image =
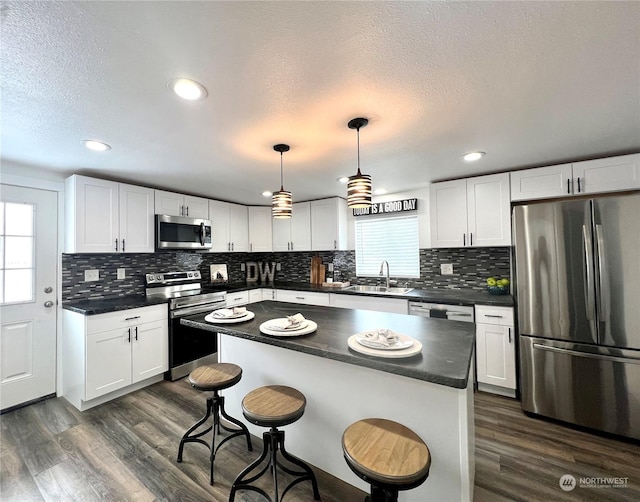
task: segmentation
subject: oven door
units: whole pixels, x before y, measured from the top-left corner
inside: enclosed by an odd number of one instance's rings
[[[217,362],[217,333],[193,328],[180,324],[180,319],[185,316],[200,313],[210,312],[216,308],[220,308],[221,304],[217,303],[215,307],[201,308],[198,313],[190,309],[184,314],[172,314],[169,320],[169,370],[164,378],[173,381],[184,377],[200,365]]]

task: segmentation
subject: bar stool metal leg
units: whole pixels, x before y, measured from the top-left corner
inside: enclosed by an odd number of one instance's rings
[[[195,424],[185,433],[180,441],[177,462],[182,462],[182,457],[185,443],[190,442],[195,442],[203,444],[210,449],[210,484],[214,485],[214,467],[215,457],[219,449],[228,441],[238,436],[245,435],[247,440],[247,446],[249,451],[253,450],[249,431],[243,423],[227,414],[224,408],[224,396],[219,396],[218,391],[214,391],[213,396],[207,399],[207,410],[205,416]],[[221,435],[220,428],[232,434],[222,439],[216,447],[216,431]],[[194,434],[194,432],[207,421],[210,416],[213,416],[212,425],[200,432]],[[230,428],[221,423],[220,418],[221,416],[238,427],[237,429]],[[211,445],[200,438],[210,432],[212,432]]]

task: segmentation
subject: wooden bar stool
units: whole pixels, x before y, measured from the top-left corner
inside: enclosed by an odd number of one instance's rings
[[[207,398],[207,413],[185,433],[180,441],[177,462],[181,462],[185,443],[190,442],[202,443],[210,449],[210,484],[214,485],[214,464],[216,453],[223,444],[236,436],[246,435],[248,450],[253,451],[249,431],[243,423],[227,414],[224,407],[224,397],[219,394],[220,390],[228,388],[239,382],[242,376],[242,370],[239,366],[229,363],[217,363],[199,367],[189,374],[189,382],[194,388],[204,391],[212,391],[213,395]],[[216,447],[216,432],[221,435],[221,428],[231,434],[220,441]],[[195,432],[200,426],[206,423],[210,416],[213,416],[212,425],[200,432]],[[220,416],[238,427],[238,429],[230,428],[221,423]],[[200,438],[212,430],[211,445]]]
[[[375,502],[397,502],[399,491],[412,489],[422,484],[428,476],[431,462],[429,449],[422,439],[410,429],[396,422],[378,418],[369,418],[352,423],[344,432],[342,438],[342,446],[345,460],[355,474],[371,485],[371,495],[366,497],[364,501]]]
[[[248,490],[258,492],[272,502],[277,502],[282,499],[289,490],[298,483],[308,480],[312,482],[313,492],[315,501],[320,499],[316,477],[310,467],[301,460],[286,452],[284,444],[284,432],[276,428],[293,423],[303,416],[306,403],[305,396],[295,389],[285,386],[270,385],[258,388],[252,391],[245,396],[242,403],[243,413],[245,417],[249,422],[262,427],[270,427],[269,431],[263,433],[263,451],[260,457],[253,462],[238,475],[234,481],[230,493],[229,502],[233,502],[237,490]],[[270,468],[272,473],[275,498],[271,499],[265,491],[251,484],[262,476]],[[284,490],[279,497],[277,473],[278,468],[291,475],[297,477]],[[279,448],[283,458],[303,470],[295,471],[283,465],[276,457]],[[252,472],[258,468],[269,454],[269,461],[257,474],[250,476]]]

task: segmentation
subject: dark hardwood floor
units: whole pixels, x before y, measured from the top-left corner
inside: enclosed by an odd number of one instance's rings
[[[220,450],[216,463],[216,485],[208,485],[208,452],[203,446],[187,444],[182,464],[175,462],[179,438],[203,413],[204,397],[183,381],[160,383],[82,413],[60,398],[46,400],[0,416],[0,500],[5,501],[181,501],[226,501],[234,476],[259,453],[262,443],[255,437],[253,454],[248,452],[242,440],[232,440]],[[524,416],[516,400],[478,393],[476,397],[476,467],[475,500],[480,502],[522,500],[640,500],[640,446],[575,430],[561,425]],[[326,502],[360,502],[365,494],[316,468],[322,499]],[[568,493],[560,489],[559,479],[564,473],[579,477],[629,477],[626,487],[618,488],[576,488]],[[313,500],[309,483],[301,483],[284,499],[291,501]],[[240,492],[236,500],[240,502],[261,501],[261,497],[250,492]],[[268,491],[270,481],[266,478],[263,485]]]

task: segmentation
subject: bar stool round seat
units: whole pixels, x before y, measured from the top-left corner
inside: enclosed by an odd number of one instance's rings
[[[242,401],[243,414],[247,421],[255,425],[263,427],[270,427],[269,431],[263,433],[263,451],[261,456],[244,469],[233,482],[228,502],[234,502],[237,490],[248,490],[258,492],[270,501],[277,502],[283,499],[286,493],[294,486],[303,481],[311,481],[315,500],[320,500],[317,482],[315,475],[309,466],[304,462],[286,451],[284,443],[285,438],[284,432],[278,428],[295,422],[303,416],[306,405],[306,398],[302,393],[291,387],[279,385],[270,385],[255,389],[247,394]],[[274,495],[273,499],[262,489],[251,484],[265,474],[269,469],[272,475],[274,488]],[[296,478],[279,495],[277,472],[280,469]],[[288,466],[282,464],[277,455],[279,449],[283,458],[301,470],[294,470]],[[252,475],[268,456],[269,460],[263,468],[256,473]]]
[[[216,455],[221,446],[231,439],[240,436],[246,436],[248,450],[252,451],[251,439],[247,427],[240,421],[228,415],[224,407],[225,399],[219,392],[238,383],[242,377],[242,368],[232,363],[216,363],[198,367],[189,374],[189,382],[195,389],[214,393],[207,399],[207,409],[205,415],[186,432],[180,441],[178,453],[177,462],[182,462],[183,452],[186,443],[195,442],[205,445],[210,451],[210,484],[214,485],[214,464]],[[223,430],[231,434],[222,439],[216,447],[216,435],[221,435]],[[204,430],[195,432],[210,419],[208,417],[213,417],[211,425]],[[211,445],[200,438],[212,431]],[[231,428],[222,423],[220,419],[221,415],[228,422],[236,427]]]
[[[417,434],[407,427],[394,421],[378,418],[368,418],[353,423],[343,432],[342,445],[345,461],[356,475],[371,485],[371,495],[364,500],[375,502],[396,502],[398,498],[398,491],[407,490],[417,487],[427,479],[431,463],[431,456],[427,445]]]
[[[216,364],[205,365],[197,368],[189,374],[189,382],[195,389],[203,391],[209,391],[222,390],[231,387],[240,381],[242,376],[242,369],[237,365],[230,363],[218,363]]]

